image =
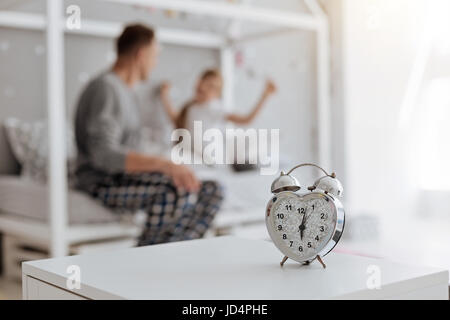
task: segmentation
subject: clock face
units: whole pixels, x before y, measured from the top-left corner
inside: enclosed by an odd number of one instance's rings
[[[266,219],[267,226],[272,239],[277,247],[288,257],[299,262],[314,259],[327,245],[330,241],[336,228],[337,214],[336,206],[333,201],[323,194],[317,193],[307,194],[303,196],[289,192],[285,192],[276,195],[269,204],[268,209],[268,215]]]

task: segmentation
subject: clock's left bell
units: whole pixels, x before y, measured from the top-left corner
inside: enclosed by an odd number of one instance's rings
[[[275,180],[273,182],[271,186],[271,192],[273,193],[277,193],[285,191],[290,191],[295,192],[301,189],[300,185],[296,178],[283,172],[281,172],[280,176]]]

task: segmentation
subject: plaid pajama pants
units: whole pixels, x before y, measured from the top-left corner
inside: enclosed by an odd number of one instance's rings
[[[120,174],[107,176],[91,190],[92,195],[102,201],[104,205],[110,208],[135,211],[143,210],[147,213],[147,217],[144,231],[137,242],[139,246],[202,238],[209,227],[222,202],[223,197],[220,185],[213,181],[203,181],[199,192],[195,193],[180,192],[175,187],[170,178],[160,173],[147,173],[145,174]]]

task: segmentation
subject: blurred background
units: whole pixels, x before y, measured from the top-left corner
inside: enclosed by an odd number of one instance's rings
[[[249,22],[162,8],[140,1],[133,5],[112,1],[72,1],[64,1],[64,9],[76,4],[81,10],[81,29],[77,32],[67,32],[64,39],[65,110],[69,130],[80,90],[94,77],[115,62],[114,29],[123,23],[140,21],[162,30],[180,30],[208,36],[219,35],[229,39],[253,39],[234,43],[231,51],[232,77],[225,77],[233,93],[229,101],[230,111],[246,112],[253,106],[267,78],[272,78],[280,89],[251,127],[280,129],[280,165],[283,170],[302,162],[321,162],[320,137],[324,131],[328,134],[329,171],[335,171],[344,185],[344,203],[346,210],[346,231],[336,251],[398,260],[407,264],[436,266],[450,269],[450,151],[450,2],[446,0],[322,0],[318,2],[325,15],[329,30],[329,122],[320,121],[318,87],[318,37],[314,31],[290,28],[279,30],[260,22]],[[42,18],[46,13],[46,1],[0,0],[0,120],[4,128],[0,137],[0,232],[2,236],[0,298],[20,298],[20,262],[49,256],[48,216],[46,175],[47,131],[46,36]],[[149,81],[138,88],[143,121],[150,144],[167,139],[170,131],[157,94],[158,85],[166,79],[172,83],[172,99],[178,108],[190,97],[198,75],[207,67],[224,68],[224,52],[213,45],[179,44],[167,37],[161,39],[161,51],[158,64]],[[75,190],[70,190],[68,195],[69,227],[66,231],[68,253],[73,254],[132,246],[139,231],[139,218],[134,215],[120,221]],[[209,236],[228,234],[259,239],[267,239],[263,215],[273,178],[247,173],[218,176],[228,188],[226,204]],[[269,10],[313,15],[311,1],[291,0],[270,1],[216,0],[211,2],[262,7]],[[304,185],[309,185],[317,173],[305,171],[297,176]],[[67,138],[69,162],[76,154],[68,129]]]

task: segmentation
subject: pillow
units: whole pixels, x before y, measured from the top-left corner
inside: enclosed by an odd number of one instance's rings
[[[14,155],[21,166],[21,176],[39,182],[46,182],[47,178],[48,149],[48,126],[46,121],[40,121],[28,122],[20,120],[16,118],[7,118],[4,123],[8,140]],[[75,169],[77,155],[73,130],[69,128],[66,133],[67,158],[69,175],[73,173]]]

